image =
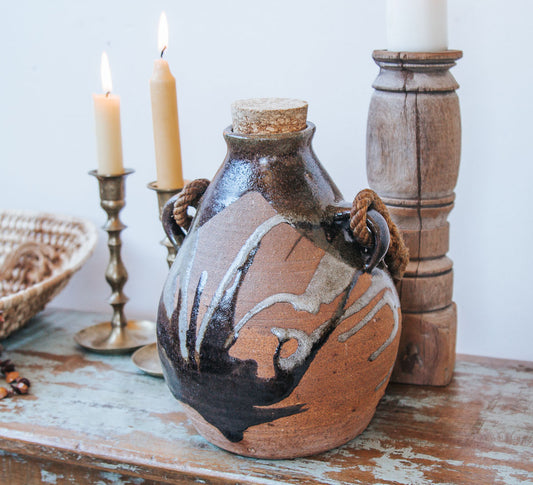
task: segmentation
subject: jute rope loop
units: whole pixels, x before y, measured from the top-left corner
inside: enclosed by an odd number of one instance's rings
[[[364,189],[358,193],[354,200],[350,214],[350,227],[357,242],[363,246],[370,247],[373,245],[373,238],[367,224],[367,211],[373,209],[380,213],[386,221],[389,228],[390,236],[390,243],[388,251],[385,257],[385,261],[392,276],[396,279],[401,279],[405,272],[409,259],[409,255],[408,250],[397,227],[391,219],[390,215],[387,208],[383,202],[375,192],[369,189]]]
[[[367,225],[367,211],[373,209],[379,212],[384,218],[389,228],[390,236],[390,243],[388,251],[385,257],[385,261],[392,276],[396,279],[402,278],[409,260],[408,250],[398,229],[391,219],[387,208],[377,194],[368,188],[360,192],[354,200],[350,214],[350,227],[357,242],[363,246],[368,247],[373,247],[373,237]],[[177,225],[188,231],[193,218],[187,214],[187,209],[191,206],[196,208],[200,200],[210,183],[209,179],[196,179],[185,186],[179,195],[174,205],[173,215]]]
[[[189,206],[196,208],[201,198],[209,185],[210,181],[207,179],[195,179],[187,184],[180,193],[174,205],[173,215],[176,222],[179,226],[186,230],[188,230],[192,221],[192,217],[188,215],[187,210]]]

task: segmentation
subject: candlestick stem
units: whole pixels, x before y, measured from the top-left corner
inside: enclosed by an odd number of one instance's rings
[[[153,376],[162,377],[163,375],[157,348],[156,343],[152,343],[137,350],[132,356],[132,361],[139,369]],[[182,188],[176,189],[163,189],[159,188],[156,181],[148,183],[147,187],[157,193],[159,219],[161,220],[162,211],[168,200],[178,193],[181,192]],[[167,249],[167,256],[166,260],[169,268],[171,267],[175,259],[177,252],[175,248],[166,235],[159,243]]]
[[[110,259],[105,274],[106,280],[111,287],[112,293],[109,302],[113,309],[113,315],[111,319],[111,323],[113,328],[125,327],[127,323],[124,313],[124,306],[128,300],[127,296],[123,293],[123,289],[128,277],[127,271],[121,258],[121,250],[122,244],[120,234],[126,227],[119,218],[119,214],[125,205],[124,194],[124,177],[113,177],[108,179],[99,178],[100,186],[101,207],[104,209],[108,217],[107,221],[103,228],[108,234],[108,246],[110,255]],[[120,200],[112,200],[114,195],[118,195]],[[125,172],[125,176],[130,174]]]
[[[110,286],[112,292],[108,301],[112,307],[113,313],[110,321],[100,323],[84,329],[75,335],[75,339],[79,345],[89,350],[104,353],[125,353],[152,342],[155,338],[155,324],[149,321],[141,320],[127,320],[124,311],[124,307],[128,300],[123,291],[124,286],[128,278],[128,274],[121,257],[121,250],[122,246],[121,233],[126,227],[120,219],[119,215],[125,204],[125,178],[134,171],[130,169],[126,169],[123,174],[113,175],[102,175],[94,171],[88,172],[97,178],[99,183],[100,204],[108,216],[103,228],[108,234],[109,262],[105,272],[105,279]]]
[[[163,208],[170,198],[182,191],[182,188],[176,189],[163,189],[159,188],[156,181],[155,181],[148,184],[147,187],[151,190],[155,191],[157,194],[159,217],[160,221]],[[170,268],[175,259],[177,252],[175,248],[166,235],[160,242],[167,250],[167,263],[169,268]]]

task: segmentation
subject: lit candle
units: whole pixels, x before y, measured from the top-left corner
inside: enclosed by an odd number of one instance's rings
[[[120,100],[119,96],[111,94],[112,86],[111,74],[107,54],[104,52],[101,59],[101,73],[102,87],[105,94],[93,94],[98,158],[98,173],[102,175],[115,175],[124,173],[123,163],[120,114]]]
[[[177,103],[175,79],[171,73],[167,61],[161,58],[155,61],[153,74],[150,80],[150,85],[156,166],[157,174],[157,184],[159,189],[178,189],[183,187],[183,181]],[[168,45],[168,25],[166,17],[163,11],[160,18],[158,37],[158,46],[162,57]]]
[[[447,32],[447,0],[387,0],[387,47],[388,51],[419,52],[434,52],[446,50],[448,45]]]

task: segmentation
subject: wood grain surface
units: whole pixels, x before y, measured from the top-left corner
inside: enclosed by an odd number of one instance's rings
[[[392,218],[402,233],[410,254],[410,261],[403,279],[398,286],[403,316],[403,327],[397,361],[392,377],[394,382],[434,385],[447,385],[451,380],[454,366],[457,317],[456,307],[452,300],[453,286],[452,262],[446,255],[449,243],[449,224],[446,219],[453,207],[454,192],[459,170],[461,142],[461,125],[459,101],[456,91],[458,84],[449,70],[462,55],[461,51],[448,51],[433,53],[410,53],[375,51],[372,56],[380,68],[379,75],[373,84],[374,90],[369,109],[367,131],[367,169],[369,185],[380,195],[388,207]]]
[[[533,363],[463,356],[459,356],[454,377],[448,388],[395,384],[389,386],[370,425],[364,433],[343,447],[310,458],[291,460],[262,460],[240,457],[223,451],[209,444],[195,432],[180,404],[171,396],[163,380],[139,373],[127,356],[106,356],[87,353],[77,347],[72,338],[76,331],[101,319],[102,315],[62,310],[47,310],[26,327],[5,341],[6,355],[13,359],[20,371],[32,381],[31,395],[0,401],[0,457],[0,483],[13,485],[50,484],[154,484],[158,483],[249,484],[290,484],[317,483],[333,485],[378,483],[383,484],[498,484],[533,483]]]

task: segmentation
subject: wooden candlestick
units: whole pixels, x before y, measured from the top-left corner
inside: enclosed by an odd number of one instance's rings
[[[453,279],[452,262],[446,255],[449,245],[449,224],[446,219],[453,206],[460,159],[461,128],[459,102],[455,91],[459,86],[449,70],[462,55],[461,51],[452,50],[432,53],[409,53],[378,50],[372,54],[381,71],[373,85],[375,89],[369,109],[367,136],[367,173],[370,186],[380,195],[388,207],[394,221],[401,231],[410,252],[410,262],[404,277],[398,285],[402,309],[403,327],[397,360],[392,378],[396,382],[430,385],[445,385],[450,382],[454,370],[457,315],[456,306],[452,299]]]

